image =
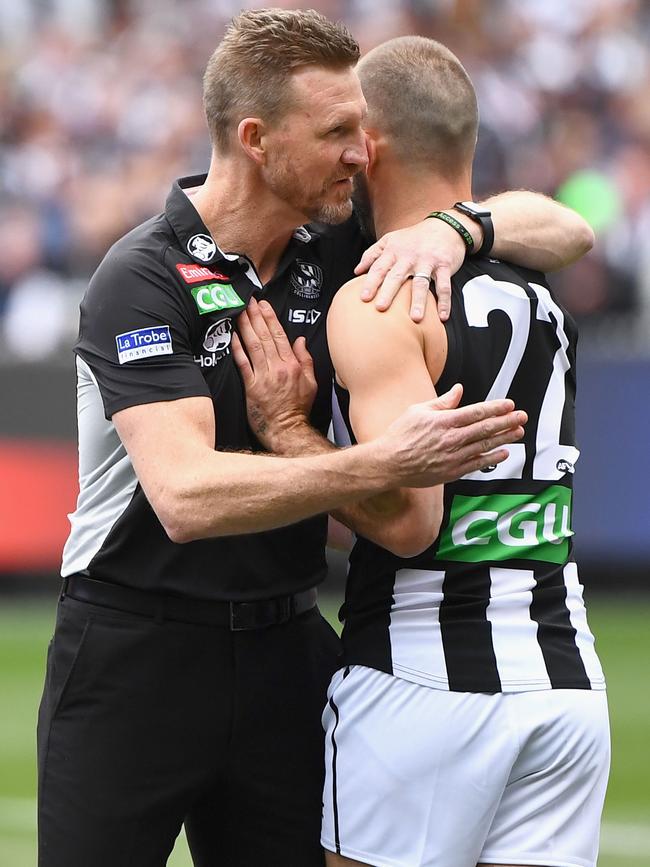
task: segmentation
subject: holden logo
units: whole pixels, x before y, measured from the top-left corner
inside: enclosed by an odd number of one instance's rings
[[[318,265],[300,260],[296,260],[295,267],[291,275],[291,285],[294,293],[300,297],[308,299],[316,299],[320,296],[320,291],[323,281],[323,273],[321,269]]]
[[[230,344],[231,340],[232,323],[230,318],[226,318],[210,326],[207,331],[203,343],[203,348],[210,353],[216,353],[225,351]]]
[[[203,262],[209,262],[214,258],[217,249],[214,241],[208,234],[197,234],[191,237],[187,245],[187,249],[190,255],[198,259]]]
[[[559,472],[564,473],[569,473],[573,474],[575,471],[574,465],[566,459],[561,459],[557,461],[556,468]]]

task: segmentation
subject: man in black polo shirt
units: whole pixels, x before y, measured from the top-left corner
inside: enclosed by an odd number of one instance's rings
[[[311,13],[259,12],[240,16],[211,60],[206,74],[205,101],[215,152],[209,175],[174,184],[163,214],[137,228],[114,246],[94,276],[82,304],[77,356],[80,470],[80,494],[63,560],[64,584],[39,720],[39,862],[40,866],[164,865],[184,819],[196,865],[311,867],[323,861],[318,842],[322,777],[321,708],[326,685],[338,661],[338,641],[315,607],[315,586],[324,578],[325,511],[400,485],[431,485],[506,458],[501,445],[521,437],[524,417],[507,401],[445,412],[460,396],[412,408],[382,437],[365,446],[322,456],[267,457],[247,424],[243,389],[231,353],[235,321],[255,296],[269,300],[293,339],[306,338],[314,361],[316,393],[309,421],[324,433],[328,427],[331,369],[323,322],[333,291],[350,276],[364,244],[350,217],[350,179],[366,162],[361,120],[365,105],[352,67],[359,49],[346,31]],[[461,257],[455,230],[429,220],[395,263],[396,271],[429,269]],[[519,217],[508,223],[508,202],[496,243],[522,237]],[[428,249],[438,237],[451,252],[436,257]],[[335,225],[302,227],[307,218]]]

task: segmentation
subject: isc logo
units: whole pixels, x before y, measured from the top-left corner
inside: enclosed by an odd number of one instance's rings
[[[289,308],[288,315],[288,322],[298,323],[313,324],[318,320],[322,312],[314,309],[297,309]]]

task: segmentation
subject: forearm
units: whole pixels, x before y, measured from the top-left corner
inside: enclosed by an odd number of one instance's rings
[[[325,454],[338,450],[338,447],[305,420],[282,430],[267,431],[264,444],[273,455],[285,457],[302,457]]]
[[[574,211],[541,194],[527,191],[515,191],[498,194],[481,203],[491,210],[495,233],[495,239],[492,251],[494,256],[527,267],[545,272],[557,270],[572,263],[590,250],[594,242],[594,235],[588,224]],[[469,231],[481,232],[475,221]]]
[[[388,489],[395,481],[397,470],[388,459],[378,454],[374,443],[298,458],[291,458],[245,454],[213,452],[202,461],[200,474],[183,473],[183,468],[168,482],[165,490],[146,491],[151,501],[157,504],[157,514],[170,538],[177,542],[220,536],[259,532],[290,524]]]
[[[356,533],[390,548],[393,537],[401,535],[402,521],[409,518],[404,514],[408,506],[407,494],[399,489],[394,489],[377,494],[364,500],[339,506],[332,514],[340,522]],[[324,454],[337,451],[337,447],[329,440],[308,424],[294,426],[291,430],[275,437],[273,444],[273,453],[285,456],[300,456]]]

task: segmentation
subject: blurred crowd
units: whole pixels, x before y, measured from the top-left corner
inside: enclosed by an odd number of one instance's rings
[[[475,174],[475,197],[502,189],[529,188],[549,193],[580,211],[597,231],[597,249],[572,270],[554,279],[557,292],[588,332],[636,352],[650,351],[650,146],[650,4],[644,0],[327,0],[304,2],[235,3],[230,0],[16,0],[0,4],[0,357],[35,359],[69,346],[76,327],[78,301],[90,275],[111,243],[135,224],[160,211],[173,178],[206,170],[210,156],[201,103],[201,73],[229,18],[241,8],[268,5],[291,7],[312,6],[330,17],[346,21],[365,50],[392,36],[415,32],[441,40],[455,51],[468,68],[478,90],[482,120]]]

